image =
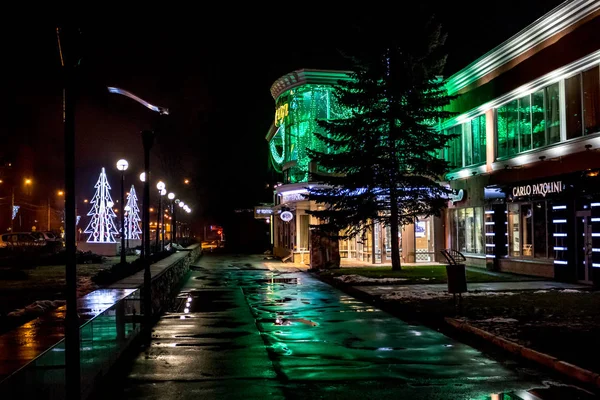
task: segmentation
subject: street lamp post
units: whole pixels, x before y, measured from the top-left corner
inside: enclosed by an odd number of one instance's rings
[[[176,212],[177,207],[180,202],[179,198],[174,200],[174,205],[172,206],[173,210],[172,214],[172,227],[174,239],[173,238],[174,243],[177,243],[177,223]]]
[[[144,183],[143,197],[142,202],[142,216],[141,220],[142,226],[142,234],[141,259],[144,260],[146,256],[146,238],[148,237],[146,233],[146,222],[149,218],[149,216],[146,216],[146,210],[145,203],[149,200],[144,196],[146,196],[145,191],[146,183],[146,173],[142,172],[139,177],[140,181]],[[148,195],[149,197],[149,190]],[[148,255],[149,257],[149,252]]]
[[[160,237],[161,229],[161,211],[162,213],[161,206],[161,198],[163,194],[162,192],[165,191],[165,184],[161,181],[159,181],[156,186],[158,190],[158,207],[157,212],[156,229],[156,233],[155,246],[158,252],[159,246]]]
[[[124,220],[125,212],[124,208],[121,212],[121,242],[120,261],[121,265],[126,263],[125,247],[125,222]],[[125,159],[120,159],[117,163],[117,168],[121,173],[121,206],[123,207],[125,202],[124,201],[124,175],[125,169],[126,171],[128,167],[128,163]]]
[[[150,240],[149,236],[150,230],[150,221],[149,217],[150,201],[150,191],[149,187],[150,177],[150,149],[152,148],[154,140],[154,132],[149,130],[145,130],[141,132],[144,151],[144,172],[145,180],[144,184],[143,215],[143,238],[144,242],[143,246],[144,250],[144,287],[143,291],[144,313],[147,331],[149,334],[152,318],[151,285],[150,260]],[[125,90],[114,87],[106,87],[110,93],[123,95],[162,115],[169,115],[168,108],[156,106],[140,98]]]
[[[170,212],[171,216],[170,231],[170,245],[172,249],[173,241],[173,204],[175,196],[175,194],[171,192],[168,194],[168,198],[170,201]]]

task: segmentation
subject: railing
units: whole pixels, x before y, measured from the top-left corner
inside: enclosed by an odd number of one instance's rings
[[[86,398],[93,388],[95,382],[105,374],[134,338],[140,334],[143,308],[141,304],[140,289],[131,289],[126,296],[118,300],[104,310],[80,308],[79,313],[97,313],[80,327],[80,353],[82,398]],[[0,383],[0,389],[3,399],[6,394],[16,399],[62,399],[65,395],[65,341],[63,339]],[[96,295],[110,297],[112,292],[119,292],[119,290],[100,290]]]

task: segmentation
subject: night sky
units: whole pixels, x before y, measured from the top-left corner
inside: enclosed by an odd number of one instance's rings
[[[116,20],[101,24],[82,23],[80,90],[77,107],[77,195],[90,198],[101,167],[105,166],[114,190],[118,182],[115,163],[122,156],[130,161],[126,184],[136,183],[141,190],[137,177],[144,167],[140,130],[162,126],[153,154],[153,179],[164,178],[168,187],[190,203],[196,216],[217,222],[236,208],[249,208],[270,198],[264,184],[277,181],[277,175],[270,171],[265,136],[273,116],[274,105],[269,89],[274,80],[287,73],[300,68],[345,69],[347,65],[338,49],[351,50],[355,39],[348,33],[368,16],[376,19],[384,10],[380,4],[376,9],[350,9],[341,14],[313,7],[288,9],[238,10],[234,16],[223,10],[196,18],[182,10],[183,18],[156,18],[143,24],[121,23]],[[2,28],[7,44],[4,49],[4,95],[0,97],[3,113],[0,124],[3,145],[0,155],[26,160],[23,169],[34,177],[39,196],[63,187],[63,143],[62,139],[60,63],[56,43],[55,24],[7,25]],[[482,11],[481,1],[441,2],[433,7],[448,33],[447,50],[449,55],[445,76],[449,76],[556,6],[560,1],[510,1],[495,2],[494,8]],[[106,92],[106,85],[122,87],[149,101],[170,108],[171,116],[158,120],[155,114],[129,99]],[[398,11],[393,23],[404,24],[410,22],[410,11]],[[183,178],[190,178],[194,184],[184,189]]]

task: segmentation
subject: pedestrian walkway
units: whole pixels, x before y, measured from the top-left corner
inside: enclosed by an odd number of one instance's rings
[[[101,398],[146,399],[170,398],[187,399],[291,399],[342,398],[346,399],[393,398],[427,399],[438,398],[486,398],[491,393],[498,398],[505,392],[514,393],[544,387],[548,377],[532,370],[515,370],[513,365],[494,360],[477,350],[424,326],[406,323],[366,303],[349,296],[290,265],[249,257],[228,257],[224,255],[207,255],[194,266],[191,277],[185,284],[172,311],[163,316],[153,331],[152,345],[136,358],[123,387],[107,386]]]

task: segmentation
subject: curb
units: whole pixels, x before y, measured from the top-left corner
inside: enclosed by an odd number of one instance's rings
[[[458,320],[454,318],[446,317],[445,322],[456,329],[474,334],[512,353],[551,369],[584,383],[594,385],[600,388],[600,374],[591,371],[561,360],[547,354],[539,352],[483,330],[475,327],[463,321]]]

